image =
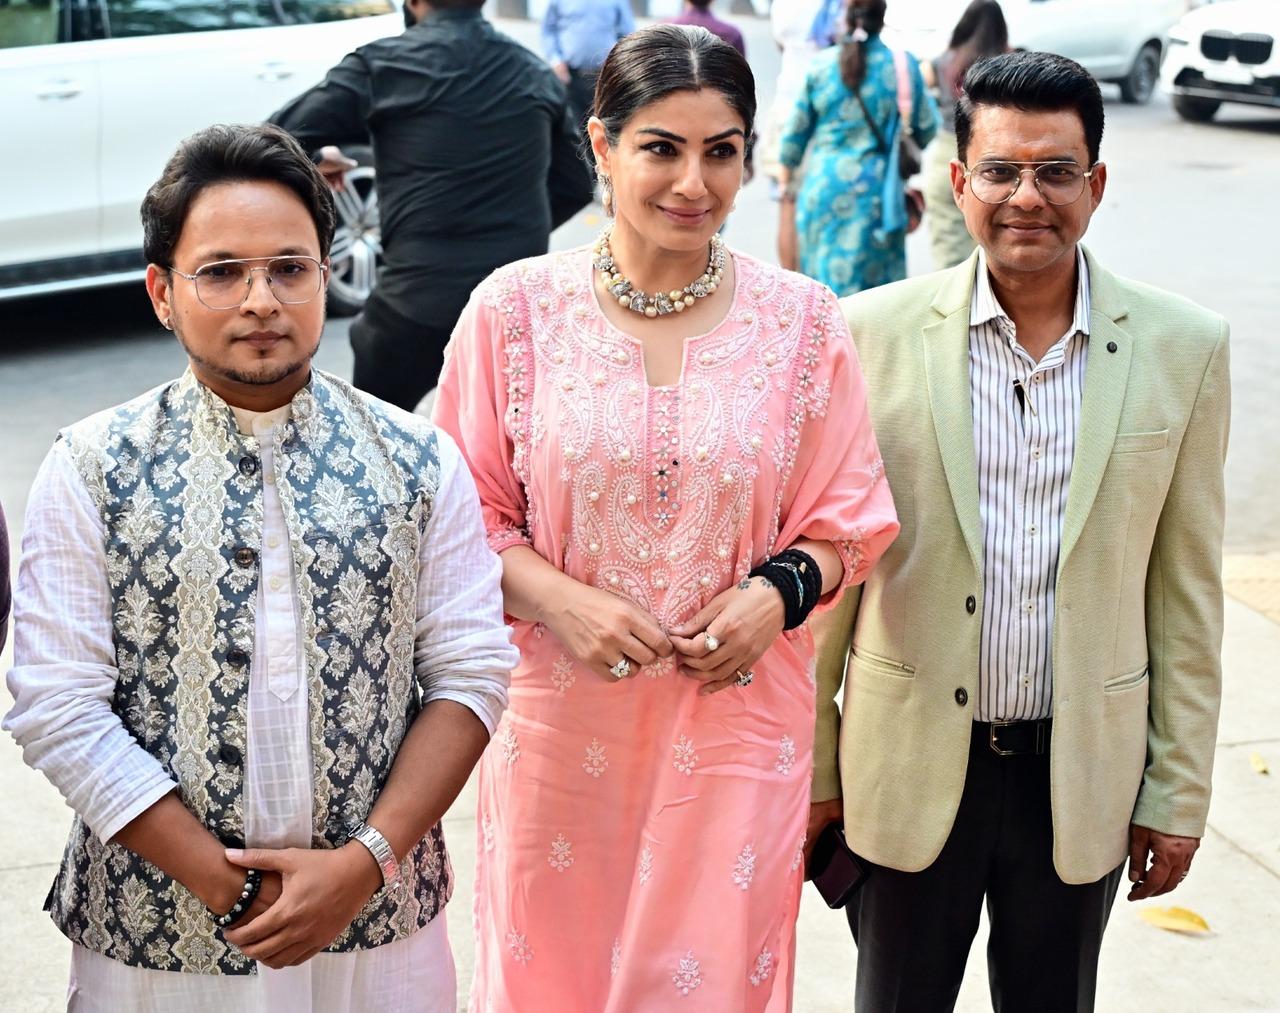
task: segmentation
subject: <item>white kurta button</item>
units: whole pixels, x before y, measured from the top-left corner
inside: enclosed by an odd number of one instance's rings
[[[266,543],[269,549],[275,549],[279,547],[281,543],[278,536],[273,535],[268,538]]]
[[[269,581],[269,586],[272,591],[280,591],[283,586],[283,579],[277,576],[272,576]]]

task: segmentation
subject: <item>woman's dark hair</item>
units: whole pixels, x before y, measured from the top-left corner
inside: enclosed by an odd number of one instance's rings
[[[594,114],[603,122],[609,145],[616,145],[625,125],[644,107],[678,92],[711,89],[719,92],[742,119],[745,135],[751,137],[756,110],[755,80],[748,64],[738,51],[702,27],[656,24],[637,31],[615,43],[598,75],[594,99]]]
[[[939,88],[945,101],[959,96],[961,82],[969,67],[978,60],[1004,53],[1009,49],[1007,24],[999,0],[972,0],[953,29],[948,48],[949,58],[946,62]]]
[[[169,268],[192,202],[208,187],[231,182],[264,181],[280,183],[293,191],[306,207],[316,227],[322,259],[328,255],[335,231],[336,213],[332,190],[306,153],[292,136],[274,125],[216,125],[204,129],[182,141],[165,166],[160,178],[150,187],[140,207],[144,234],[144,253],[148,262]]]
[[[883,29],[886,15],[886,0],[855,0],[849,6],[846,19],[847,37],[843,42],[839,57],[841,78],[849,89],[856,92],[862,84],[866,69],[865,40],[862,36],[878,36]]]
[[[1091,164],[1098,161],[1104,126],[1103,99],[1097,82],[1080,64],[1061,56],[1047,53],[1018,51],[983,59],[973,64],[964,77],[962,95],[957,103],[955,125],[958,159],[966,163],[974,110],[981,105],[1012,107],[1027,111],[1075,111],[1081,119]]]

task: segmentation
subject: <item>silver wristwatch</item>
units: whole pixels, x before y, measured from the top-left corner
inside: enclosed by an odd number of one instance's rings
[[[367,824],[362,824],[350,839],[358,841],[368,849],[381,869],[384,887],[396,885],[401,879],[400,866],[393,851],[384,836],[375,828]]]

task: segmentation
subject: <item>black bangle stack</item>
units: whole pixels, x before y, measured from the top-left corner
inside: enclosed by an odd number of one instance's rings
[[[230,927],[245,914],[256,898],[260,890],[262,881],[262,874],[260,870],[254,869],[248,869],[246,875],[246,880],[240,895],[235,904],[227,913],[221,915],[209,910],[217,927],[224,929]]]
[[[748,579],[759,576],[765,578],[778,590],[784,605],[784,630],[796,629],[805,622],[821,597],[822,585],[822,574],[815,560],[808,554],[794,547],[767,559],[749,573]]]

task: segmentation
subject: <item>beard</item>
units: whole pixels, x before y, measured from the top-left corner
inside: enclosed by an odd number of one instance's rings
[[[185,339],[175,319],[174,333],[192,363],[205,372],[236,384],[247,386],[272,386],[308,367],[318,350],[319,341],[307,352],[294,359],[283,362],[265,361],[255,366],[241,368],[213,361],[198,354]]]

